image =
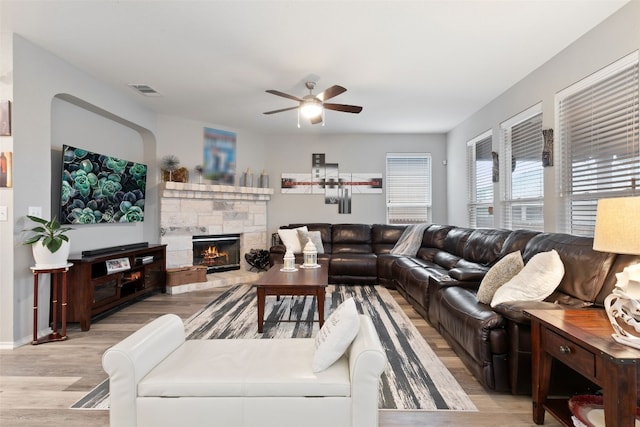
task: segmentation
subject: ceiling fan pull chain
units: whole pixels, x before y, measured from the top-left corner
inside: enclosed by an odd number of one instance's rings
[[[322,125],[324,128],[325,124],[325,110],[326,109],[322,108]]]
[[[297,112],[297,127],[300,128],[300,109],[298,109]]]

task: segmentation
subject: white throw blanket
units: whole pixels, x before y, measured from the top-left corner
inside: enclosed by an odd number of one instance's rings
[[[420,248],[424,232],[430,224],[422,223],[418,224],[409,225],[404,231],[393,248],[390,253],[397,255],[406,255],[415,256]]]

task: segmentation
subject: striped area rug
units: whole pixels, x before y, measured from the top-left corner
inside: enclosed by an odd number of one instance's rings
[[[381,380],[379,406],[382,410],[467,411],[478,411],[469,397],[428,345],[397,303],[385,288],[376,286],[355,286],[329,285],[326,290],[325,313],[327,317],[341,302],[353,296],[359,311],[371,317],[387,354],[389,362]],[[188,339],[279,338],[306,338],[315,336],[318,330],[315,296],[286,297],[266,297],[264,333],[257,333],[257,310],[256,293],[251,285],[243,285],[230,289],[204,307],[184,323]],[[108,409],[108,381],[105,381],[71,407],[78,409]]]

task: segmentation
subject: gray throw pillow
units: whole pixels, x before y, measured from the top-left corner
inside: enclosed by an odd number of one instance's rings
[[[496,291],[520,272],[524,266],[524,263],[520,251],[516,251],[505,256],[496,263],[486,274],[481,282],[477,292],[477,300],[482,303],[486,304],[490,304]]]
[[[301,247],[303,250],[310,238],[316,249],[318,254],[324,254],[324,250],[320,231],[309,231],[298,229],[297,232]]]

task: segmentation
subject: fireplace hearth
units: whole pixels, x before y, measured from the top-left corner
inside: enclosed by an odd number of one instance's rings
[[[200,265],[207,267],[207,273],[212,273],[240,269],[240,234],[225,234],[223,235],[197,235],[192,237],[193,251],[193,266]]]

